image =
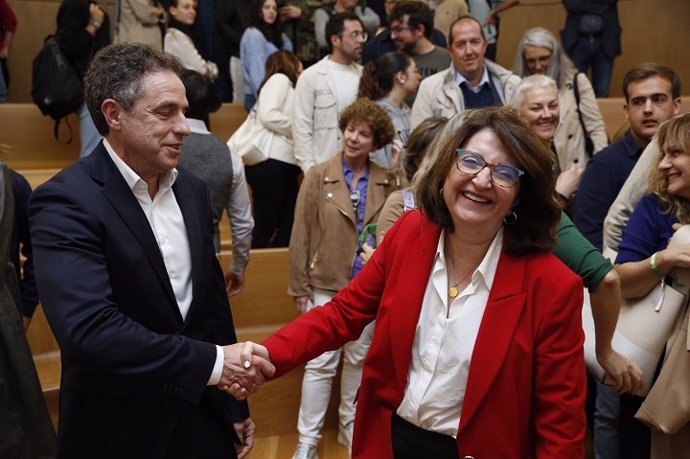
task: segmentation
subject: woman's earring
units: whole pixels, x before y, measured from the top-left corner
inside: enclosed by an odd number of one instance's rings
[[[402,79],[399,79],[400,84],[404,84],[406,81],[406,79],[404,78],[400,78]]]
[[[442,196],[443,196],[444,189],[442,186],[439,191],[439,195]]]
[[[511,225],[515,223],[517,221],[518,217],[515,211],[511,211],[511,213],[505,216],[503,220],[506,225]]]

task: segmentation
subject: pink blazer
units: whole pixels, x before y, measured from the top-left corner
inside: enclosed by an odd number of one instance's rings
[[[586,391],[581,312],[583,301],[581,280],[550,253],[518,257],[502,252],[494,282],[475,344],[457,436],[459,457],[471,456],[479,459],[538,458],[581,459],[584,455],[585,418],[584,405]],[[403,398],[410,362],[412,345],[428,278],[430,274],[441,229],[430,223],[420,211],[407,212],[390,231],[382,244],[360,274],[327,305],[304,314],[264,341],[279,376],[327,350],[335,349],[358,337],[365,325],[376,319],[375,335],[365,362],[358,400],[353,439],[352,458],[392,459],[391,418]]]

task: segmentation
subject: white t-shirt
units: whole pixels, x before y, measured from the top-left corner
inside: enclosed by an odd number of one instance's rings
[[[337,87],[336,94],[338,109],[338,113],[341,113],[344,109],[355,101],[359,85],[360,75],[353,64],[347,65],[340,64],[328,59],[329,72]]]

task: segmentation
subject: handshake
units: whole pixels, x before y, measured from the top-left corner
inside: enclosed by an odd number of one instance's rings
[[[239,400],[244,400],[251,394],[258,391],[259,386],[275,373],[275,366],[271,363],[268,351],[264,346],[249,341],[223,347],[224,359],[222,374],[218,384],[218,388]]]

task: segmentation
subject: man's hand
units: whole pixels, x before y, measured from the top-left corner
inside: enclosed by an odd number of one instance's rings
[[[241,443],[236,446],[237,458],[240,459],[244,458],[251,450],[254,444],[255,438],[255,425],[251,418],[248,418],[243,421],[237,422],[234,423],[234,427]]]
[[[23,321],[24,331],[27,332],[31,322],[31,317],[23,316]]]
[[[102,9],[96,4],[92,2],[89,6],[89,10],[90,18],[95,21],[99,23],[102,23],[104,18],[104,13]]]
[[[226,292],[228,296],[232,296],[236,295],[240,293],[243,287],[244,283],[244,273],[235,273],[230,270],[228,270],[225,274]]]
[[[265,347],[252,342],[230,344],[223,347],[224,355],[224,361],[222,373],[218,386],[222,390],[232,395],[239,400],[244,400],[252,393],[258,391],[258,387],[264,383],[266,379],[275,373],[275,368],[270,361],[269,353]]]
[[[283,23],[284,22],[300,17],[303,11],[298,7],[294,5],[287,5],[279,9],[280,19]]]

